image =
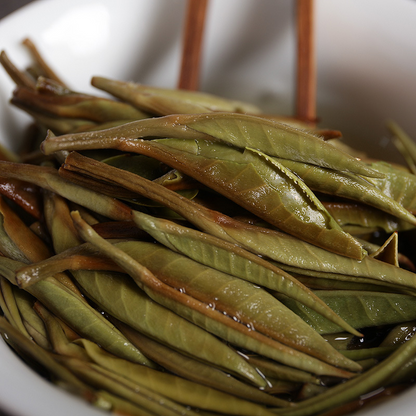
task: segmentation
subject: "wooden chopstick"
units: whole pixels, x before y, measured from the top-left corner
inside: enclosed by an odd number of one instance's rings
[[[296,0],[297,47],[296,102],[295,116],[299,119],[314,124],[316,123],[316,76],[315,53],[314,12],[314,0]],[[177,88],[191,90],[198,90],[199,86],[200,68],[202,49],[203,34],[204,30],[208,0],[188,0],[183,39],[182,59],[179,79]]]
[[[316,76],[315,53],[314,18],[314,0],[297,0],[296,20],[297,24],[297,69],[296,92],[296,108],[295,112],[297,118],[312,124],[316,123]]]
[[[182,60],[180,74],[177,88],[191,90],[198,90],[199,86],[200,66],[202,51],[202,44],[208,0],[188,0],[187,11],[185,23],[185,27],[183,41]]]

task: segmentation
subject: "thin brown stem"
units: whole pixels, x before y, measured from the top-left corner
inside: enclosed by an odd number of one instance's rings
[[[297,25],[297,81],[296,104],[296,116],[300,119],[312,123],[316,122],[316,77],[315,54],[314,29],[314,0],[297,0],[297,9],[296,13]]]
[[[184,37],[183,41],[182,60],[181,68],[178,85],[178,89],[197,90],[199,86],[200,65],[202,50],[202,44],[208,0],[188,0],[187,13],[185,23]]]
[[[9,58],[5,51],[1,51],[0,56],[0,64],[6,71],[10,77],[15,83],[15,84],[19,86],[23,86],[31,89],[35,89],[35,83],[33,79],[25,73],[17,69],[17,68]]]
[[[28,37],[22,41],[23,45],[27,47],[33,58],[35,62],[39,65],[43,72],[46,77],[53,80],[61,85],[65,86],[65,84],[56,74],[43,58],[39,51],[33,42]]]

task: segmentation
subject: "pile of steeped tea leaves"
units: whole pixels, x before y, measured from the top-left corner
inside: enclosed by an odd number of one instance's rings
[[[267,116],[253,105],[196,92],[163,89],[93,76],[92,84],[109,96],[83,94],[70,89],[40,60],[27,70],[18,70],[3,51],[0,61],[16,84],[10,103],[34,117],[29,141],[19,153],[2,149],[0,167],[0,309],[0,333],[14,350],[49,379],[106,411],[128,415],[176,415],[301,416],[347,414],[363,405],[362,395],[376,399],[399,392],[411,385],[416,374],[416,275],[412,257],[416,220],[416,146],[394,121],[387,124],[393,139],[406,156],[406,167],[372,160],[339,142],[341,132],[310,126],[293,119]]]

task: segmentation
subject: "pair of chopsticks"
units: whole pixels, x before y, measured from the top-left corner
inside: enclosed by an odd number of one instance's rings
[[[314,40],[314,0],[295,0],[296,4],[297,48],[296,101],[295,115],[298,119],[309,122],[313,124],[316,120],[316,80]],[[181,67],[178,85],[179,89],[198,90],[202,49],[203,36],[208,4],[208,0],[188,0],[187,12],[185,20]]]

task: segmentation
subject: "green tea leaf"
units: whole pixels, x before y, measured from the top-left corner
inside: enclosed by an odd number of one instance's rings
[[[361,328],[386,325],[391,325],[416,319],[416,302],[414,296],[388,293],[349,291],[348,290],[336,291],[325,290],[315,292],[322,300],[349,323],[357,328]],[[317,331],[322,334],[341,332],[341,328],[318,315],[313,311],[295,301],[279,297],[280,300],[297,314]]]
[[[364,254],[360,244],[351,236],[343,232],[339,226],[309,189],[294,175],[271,158],[259,152],[249,149],[241,151],[233,147],[205,141],[194,141],[170,139],[141,142],[140,150],[171,165],[225,196],[259,217],[288,233],[311,243],[342,254],[356,258],[362,258]]]
[[[136,365],[107,353],[95,344],[84,339],[76,342],[82,345],[93,361],[94,363],[135,383],[140,386],[155,392],[184,405],[215,412],[241,416],[245,415],[260,414],[264,413],[264,408],[226,393],[195,383],[172,374],[151,369],[147,367]],[[282,401],[280,405],[289,404]]]
[[[155,414],[162,416],[176,416],[180,415],[189,416],[199,416],[196,412],[169,399],[163,395],[156,393],[125,378],[92,363],[88,363],[74,358],[65,358],[61,357],[61,361],[78,377],[87,383],[108,391],[132,402]]]
[[[359,176],[344,172],[321,168],[312,165],[284,159],[279,159],[279,162],[292,171],[299,175],[312,190],[350,199],[372,206],[386,212],[411,224],[416,225],[416,219],[403,205],[374,185]],[[388,179],[380,179],[373,182],[382,182]]]
[[[281,399],[275,397],[264,393],[263,391],[239,380],[219,369],[201,361],[193,358],[152,339],[146,336],[117,320],[111,320],[121,332],[148,357],[168,370],[186,379],[226,392],[235,396],[266,405],[279,407],[284,406]]]
[[[126,276],[110,272],[74,271],[75,280],[79,283],[86,294],[104,310],[121,321],[129,325],[138,331],[146,334],[174,348],[229,371],[233,373],[237,373],[258,385],[264,385],[264,381],[255,370],[231,349],[210,334],[153,301],[147,296]]]
[[[211,94],[195,91],[161,88],[130,82],[126,82],[95,76],[91,80],[92,85],[109,93],[116,97],[140,108],[143,108],[143,98],[150,96],[155,96],[163,98],[165,100],[174,100],[182,104],[181,108],[183,111],[185,103],[193,108],[207,108],[204,112],[211,111],[224,111],[250,113],[259,113],[261,109],[251,104],[240,101],[227,99]],[[175,114],[182,112],[176,110]]]
[[[38,299],[54,313],[79,333],[89,339],[93,340],[115,354],[127,358],[134,362],[139,362],[145,365],[153,365],[150,361],[140,353],[140,351],[128,342],[124,336],[97,311],[90,306],[79,296],[52,277],[47,278],[38,282],[26,290]],[[3,276],[7,278],[12,284],[16,284],[15,277],[15,272],[25,264],[6,258],[0,258],[0,266]]]
[[[80,217],[77,213],[73,211],[72,216],[79,232],[85,240],[94,244],[104,253],[126,270],[135,281],[152,299],[178,314],[195,323],[208,331],[216,334],[222,338],[242,347],[260,353],[268,354],[273,358],[277,357],[278,361],[290,362],[294,365],[316,372],[324,371],[334,375],[337,373],[337,369],[313,358],[291,349],[255,331],[227,316],[206,304],[165,284],[154,276],[148,269],[136,261],[122,250],[98,236]],[[353,369],[359,370],[355,363],[349,362],[333,353],[331,357],[340,365]],[[345,377],[352,376],[348,373],[338,372],[338,376]]]
[[[301,302],[322,315],[344,327],[344,329],[357,334],[353,328],[345,326],[332,311],[325,307],[319,299],[290,275],[275,267],[270,263],[236,245],[227,242],[223,240],[174,223],[170,221],[156,218],[140,212],[134,211],[133,218],[136,224],[155,238],[159,242],[172,250],[179,252],[202,264],[270,289],[275,290]]]

